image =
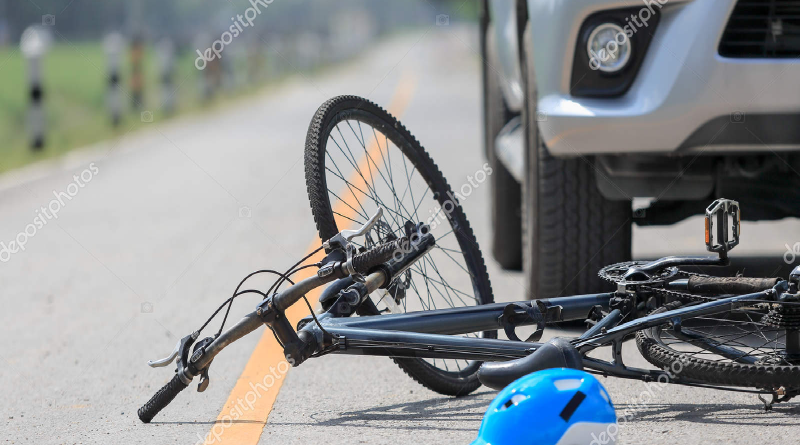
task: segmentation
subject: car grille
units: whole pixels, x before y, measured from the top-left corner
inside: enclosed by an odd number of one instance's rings
[[[719,54],[725,57],[742,58],[781,58],[800,57],[800,0],[739,0],[736,5],[728,22],[719,46]]]

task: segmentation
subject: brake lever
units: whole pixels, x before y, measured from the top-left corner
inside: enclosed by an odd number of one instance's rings
[[[174,361],[178,355],[180,351],[182,341],[178,341],[175,347],[171,353],[166,357],[162,359],[156,360],[152,360],[148,361],[147,365],[154,368],[159,367],[163,367],[168,365]]]
[[[377,212],[369,219],[365,225],[360,228],[356,230],[344,230],[340,232],[344,238],[348,241],[358,236],[362,236],[366,234],[370,230],[371,230],[382,216],[384,210],[379,206]]]
[[[365,225],[358,229],[354,230],[343,230],[328,240],[323,242],[323,246],[327,252],[333,248],[338,248],[345,249],[349,245],[349,241],[356,237],[364,235],[371,230],[380,219],[383,213],[383,209],[379,207],[376,213],[369,219]]]
[[[199,336],[199,331],[194,331],[193,333],[179,340],[172,352],[165,358],[153,361],[154,360],[148,361],[148,365],[153,368],[158,367],[163,367],[168,365],[178,358],[180,368],[181,357],[178,357],[185,351],[188,355],[188,348]],[[183,360],[185,363],[187,357]]]

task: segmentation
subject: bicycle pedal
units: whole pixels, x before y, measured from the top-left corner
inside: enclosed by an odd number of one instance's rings
[[[719,254],[721,258],[727,257],[727,252],[731,250],[739,244],[741,227],[741,219],[739,202],[722,198],[716,200],[709,205],[705,211],[705,241],[706,247],[709,252],[715,252]]]

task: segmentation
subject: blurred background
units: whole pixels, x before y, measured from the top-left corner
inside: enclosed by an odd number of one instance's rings
[[[334,2],[319,0],[234,0],[226,1],[204,0],[103,0],[0,0],[0,141],[0,172],[134,130],[139,124],[164,120],[176,115],[214,105],[274,85],[291,74],[313,72],[330,65],[341,64],[360,54],[368,45],[393,34],[401,33],[432,24],[431,7],[448,11],[447,20],[475,20],[478,2],[435,0],[342,0]],[[269,6],[270,14],[259,13]]]

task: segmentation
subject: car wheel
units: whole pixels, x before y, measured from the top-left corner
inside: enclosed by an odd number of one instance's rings
[[[600,280],[597,274],[599,269],[608,264],[629,260],[631,256],[631,201],[607,201],[597,189],[593,160],[583,156],[567,159],[553,158],[540,138],[536,105],[537,93],[533,75],[531,29],[528,23],[523,36],[522,67],[526,95],[522,121],[526,124],[525,177],[523,189],[523,264],[525,283],[531,299],[602,292],[610,289],[609,284]]]

